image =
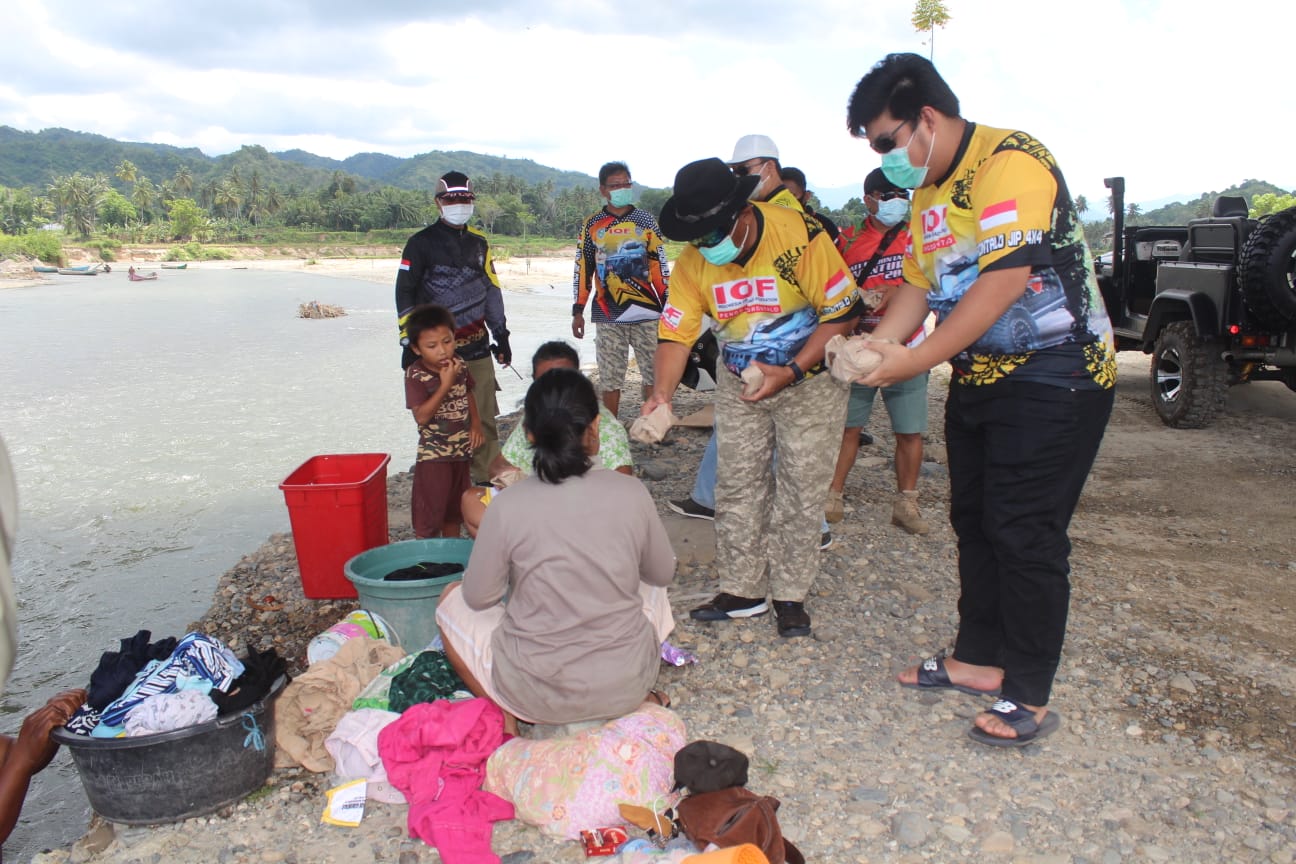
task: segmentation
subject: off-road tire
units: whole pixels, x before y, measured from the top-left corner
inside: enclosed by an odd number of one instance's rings
[[[1221,350],[1219,344],[1199,338],[1192,321],[1177,321],[1169,324],[1159,333],[1153,352],[1150,371],[1151,394],[1155,410],[1165,425],[1177,428],[1205,428],[1224,406],[1228,387],[1228,364],[1220,356]]]
[[[1239,267],[1239,280],[1246,305],[1260,321],[1276,326],[1283,326],[1296,320],[1296,208],[1291,208],[1263,219],[1252,231],[1242,249]]]
[[[991,344],[1010,346],[1009,350],[1016,352],[1028,352],[1038,335],[1037,327],[1029,312],[1019,308],[1010,308],[991,328],[987,335]]]

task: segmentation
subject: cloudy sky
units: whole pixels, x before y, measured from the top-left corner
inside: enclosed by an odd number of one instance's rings
[[[336,159],[369,150],[400,156],[454,148],[532,160],[592,174],[607,159],[626,159],[640,183],[669,187],[679,166],[702,156],[730,157],[735,138],[752,131],[771,135],[782,151],[784,165],[799,165],[818,188],[856,184],[878,160],[845,131],[845,103],[860,76],[886,52],[931,50],[909,21],[913,2],[867,3],[854,0],[617,3],[594,0],[190,0],[3,0],[0,4],[0,124],[31,131],[57,126],[129,140],[196,146],[211,156],[256,143],[274,151],[297,147]],[[1151,201],[1221,188],[1251,177],[1296,188],[1296,99],[1287,44],[1296,28],[1296,4],[1274,0],[1094,0],[1016,4],[991,0],[946,0],[953,20],[935,35],[935,62],[961,99],[964,117],[988,124],[1021,128],[1043,140],[1056,154],[1073,191],[1100,200],[1105,176],[1125,174],[1131,201]]]

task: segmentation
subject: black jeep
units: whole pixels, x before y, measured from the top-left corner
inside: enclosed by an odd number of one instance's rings
[[[1224,404],[1228,386],[1250,380],[1281,380],[1296,391],[1296,207],[1255,221],[1249,218],[1245,198],[1222,196],[1215,201],[1211,217],[1191,220],[1185,227],[1131,226],[1124,225],[1124,178],[1116,177],[1103,181],[1112,192],[1114,227],[1110,268],[1099,266],[1098,281],[1113,324],[1117,350],[1138,350],[1152,354],[1150,378],[1153,403],[1159,416],[1169,427],[1200,428],[1208,425]]]

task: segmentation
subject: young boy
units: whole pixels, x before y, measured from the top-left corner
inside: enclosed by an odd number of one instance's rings
[[[419,427],[420,437],[412,492],[412,525],[417,538],[459,537],[461,523],[460,498],[470,485],[470,461],[473,451],[484,443],[484,436],[475,401],[472,397],[474,383],[464,361],[455,354],[454,318],[450,310],[438,305],[424,305],[412,311],[405,325],[410,347],[419,358],[406,369],[406,403]]]

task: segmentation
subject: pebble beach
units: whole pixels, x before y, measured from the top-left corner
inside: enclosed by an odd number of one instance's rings
[[[810,638],[779,639],[771,615],[716,625],[690,621],[686,610],[717,592],[713,525],[671,513],[665,502],[687,496],[709,432],[677,427],[661,445],[632,444],[637,474],[651,492],[677,551],[678,569],[671,596],[678,624],[671,641],[700,657],[696,666],[662,666],[658,686],[668,692],[692,739],[722,740],[750,755],[750,789],[779,798],[782,829],[813,862],[1011,861],[1015,862],[1252,861],[1289,864],[1296,854],[1296,787],[1292,715],[1270,710],[1249,715],[1239,704],[1290,705],[1296,688],[1287,654],[1230,643],[1185,649],[1192,636],[1132,599],[1128,565],[1099,538],[1110,514],[1096,500],[1112,488],[1101,477],[1113,456],[1106,444],[1073,524],[1073,601],[1067,644],[1050,706],[1063,716],[1062,729],[1033,747],[1006,751],[975,745],[965,734],[986,698],[900,689],[893,675],[952,642],[957,622],[956,545],[947,521],[948,487],[941,432],[947,371],[937,369],[929,391],[931,424],[920,485],[921,505],[934,530],[925,537],[910,536],[890,524],[893,442],[880,407],[870,427],[877,441],[863,448],[846,487],[846,519],[832,526],[834,543],[820,554],[820,571],[806,604],[815,625]],[[281,768],[251,797],[218,813],[170,825],[125,828],[93,817],[81,841],[36,855],[37,864],[204,862],[337,862],[438,862],[436,850],[406,835],[404,806],[369,802],[360,828],[342,828],[319,821],[331,776]],[[291,536],[277,533],[220,577],[211,607],[194,626],[238,649],[275,647],[299,673],[309,640],[358,606],[354,601],[307,600],[302,593]],[[582,849],[515,821],[496,824],[492,845],[506,864],[583,861]],[[392,466],[388,481],[391,540],[410,539],[408,466]],[[1121,397],[1108,434],[1143,429],[1143,407]],[[705,406],[709,396],[681,390],[674,407],[680,416]],[[620,411],[624,423],[638,414],[637,386],[628,382]],[[1275,564],[1287,579],[1296,562]],[[502,434],[516,418],[501,419]]]

